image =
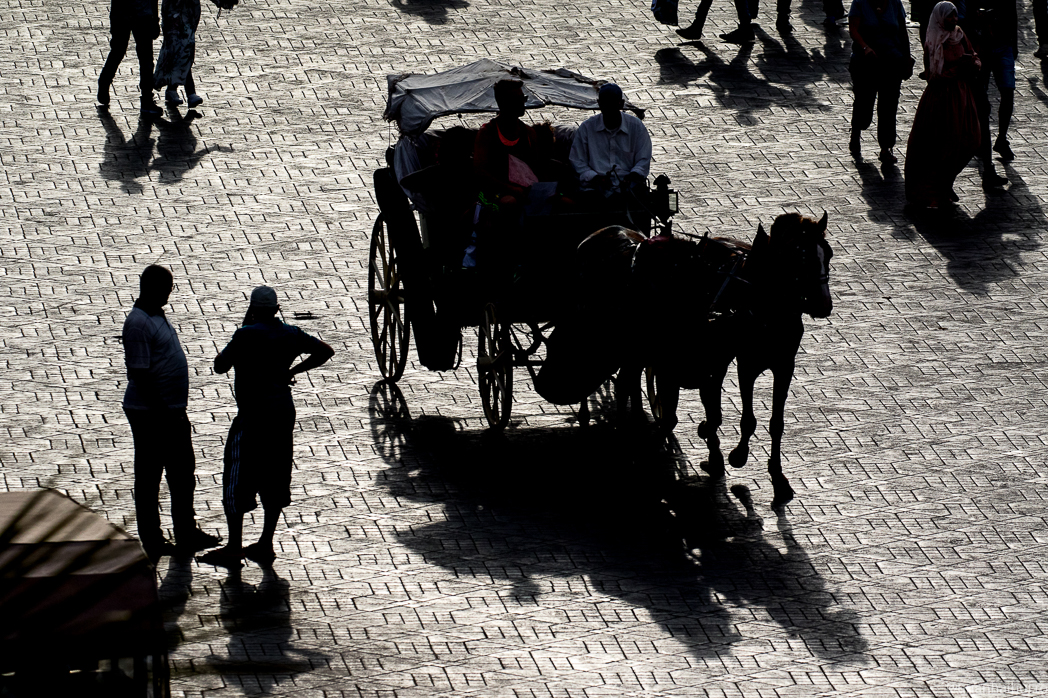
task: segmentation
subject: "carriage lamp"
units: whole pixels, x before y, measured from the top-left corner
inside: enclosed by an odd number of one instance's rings
[[[656,197],[657,207],[663,218],[668,218],[679,212],[678,193],[674,190],[669,188],[670,180],[667,176],[663,174],[656,178],[654,183],[658,197]]]

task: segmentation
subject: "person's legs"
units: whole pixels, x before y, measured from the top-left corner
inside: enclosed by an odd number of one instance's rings
[[[162,532],[159,511],[159,489],[164,467],[163,453],[166,447],[162,440],[162,430],[158,428],[158,419],[151,410],[125,410],[132,431],[134,447],[134,497],[137,527],[139,540],[149,556],[155,558],[160,555],[167,543]]]
[[[998,116],[998,136],[992,149],[1000,153],[1005,162],[1014,159],[1014,154],[1011,150],[1007,137],[1011,119],[1014,109],[1015,81],[1014,54],[1010,46],[995,51],[993,71],[993,75],[1000,94],[1000,102]]]
[[[296,418],[293,406],[284,409],[280,409],[266,421],[266,451],[264,459],[259,461],[260,465],[265,463],[264,473],[259,479],[259,492],[264,511],[263,529],[258,541],[244,550],[245,557],[260,564],[270,564],[275,558],[273,539],[283,509],[289,505],[291,500],[290,489],[293,466],[293,436]]]
[[[891,152],[897,142],[896,119],[901,89],[901,81],[892,80],[881,84],[878,91],[877,100],[878,141],[881,151],[881,160],[888,163],[898,161]]]
[[[110,103],[109,89],[116,74],[119,65],[126,53],[131,35],[131,26],[121,23],[116,23],[111,26],[110,52],[99,75],[98,101],[105,106]]]
[[[1035,30],[1039,45],[1038,50],[1034,53],[1035,57],[1043,59],[1048,57],[1048,0],[1032,0]]]
[[[984,187],[997,187],[1007,183],[1006,179],[996,174],[992,158],[989,117],[991,112],[988,94],[989,81],[992,71],[989,60],[983,62],[977,81],[973,88],[976,104],[981,135],[981,141],[976,155],[982,163],[982,179]],[[956,175],[950,178],[950,186],[951,186]]]
[[[676,30],[679,35],[688,40],[696,40],[701,38],[702,32],[713,0],[702,0],[695,12],[695,18],[690,26]]]
[[[776,26],[781,30],[787,30],[792,28],[789,21],[791,10],[791,0],[776,0],[776,9],[777,13]]]
[[[135,38],[136,52],[139,61],[140,79],[140,89],[143,100],[148,97],[152,101],[153,81],[153,29],[147,25],[139,23],[132,27],[132,32]]]
[[[744,44],[753,42],[755,38],[751,24],[751,19],[756,13],[756,2],[752,2],[752,8],[750,0],[734,0],[735,7],[739,23],[739,27],[732,32],[720,35],[721,39],[730,43]]]
[[[849,149],[852,155],[856,158],[861,157],[861,132],[869,127],[872,123],[875,102],[877,95],[876,85],[861,77],[853,80],[853,92],[855,96],[852,113],[851,134]]]

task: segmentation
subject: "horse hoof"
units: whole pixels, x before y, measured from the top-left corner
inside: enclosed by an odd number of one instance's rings
[[[794,491],[785,476],[780,475],[778,476],[773,476],[772,481],[774,493],[775,496],[771,505],[773,509],[781,507],[791,501],[794,497]]]
[[[702,461],[700,464],[700,468],[705,472],[713,479],[718,479],[725,476],[725,470],[722,463],[718,464],[707,461]]]
[[[741,448],[734,448],[729,455],[729,462],[733,468],[740,468],[745,467],[748,456],[748,449]]]

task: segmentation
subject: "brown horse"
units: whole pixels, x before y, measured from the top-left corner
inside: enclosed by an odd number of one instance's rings
[[[574,262],[576,277],[572,288],[573,308],[558,323],[547,343],[548,353],[535,381],[536,390],[548,401],[563,405],[583,401],[617,370],[616,391],[620,414],[625,414],[627,404],[636,418],[646,419],[641,401],[640,374],[645,367],[658,366],[668,382],[697,388],[701,382],[691,377],[696,371],[677,371],[674,366],[706,343],[707,319],[714,300],[742,244],[721,239],[660,236],[648,239],[639,233],[613,225],[589,236],[579,245]]]
[[[771,370],[774,378],[772,413],[769,428],[772,439],[768,468],[774,489],[773,507],[778,507],[792,500],[794,492],[781,468],[781,440],[784,429],[784,409],[795,367],[795,359],[804,330],[802,316],[806,313],[815,318],[825,318],[832,312],[832,302],[828,285],[831,248],[825,239],[827,216],[818,221],[793,213],[777,216],[769,237],[761,228],[729,294],[732,311],[710,322],[709,342],[696,360],[707,367],[699,378],[699,386],[706,416],[698,431],[709,447],[709,458],[703,467],[713,477],[724,475],[724,463],[717,432],[722,422],[720,401],[723,381],[731,361],[736,360],[743,411],[740,442],[729,456],[730,465],[737,468],[744,466],[748,456],[748,445],[757,423],[753,411],[753,388],[756,378],[766,370]],[[675,414],[680,387],[688,387],[685,381],[677,380],[672,368],[668,371],[657,371],[658,389],[666,427],[672,429],[676,422]]]

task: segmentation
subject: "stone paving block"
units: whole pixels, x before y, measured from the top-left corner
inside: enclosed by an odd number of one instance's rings
[[[1019,87],[1011,136],[1017,159],[997,166],[1012,182],[1001,194],[983,193],[974,167],[958,177],[959,207],[937,221],[902,211],[902,168],[853,163],[846,149],[850,107],[847,30],[825,32],[819,5],[795,3],[792,35],[775,32],[763,7],[755,45],[739,49],[714,38],[735,25],[731,4],[713,7],[702,42],[684,42],[653,21],[644,2],[458,0],[300,4],[260,0],[221,14],[205,2],[195,73],[206,103],[195,113],[169,111],[153,124],[137,119],[134,58],[121,65],[108,113],[93,106],[95,79],[106,52],[106,6],[34,6],[13,0],[0,9],[6,41],[0,55],[0,259],[0,422],[0,487],[56,486],[134,532],[130,433],[119,405],[125,381],[118,337],[142,267],[155,261],[173,267],[177,285],[170,310],[190,361],[200,523],[219,533],[222,446],[235,410],[230,378],[211,374],[211,360],[237,327],[249,289],[262,282],[277,286],[286,313],[313,313],[297,323],[337,348],[335,361],[298,382],[294,502],[285,512],[272,573],[249,564],[238,577],[191,561],[163,561],[158,572],[178,696],[815,696],[971,696],[1043,688],[1046,427],[1045,380],[1046,93],[1044,68],[1034,60],[1029,3],[1020,4]],[[675,446],[639,457],[614,450],[610,392],[591,399],[596,437],[581,437],[574,409],[544,404],[520,373],[506,447],[489,443],[475,385],[476,336],[467,330],[461,368],[430,374],[410,354],[399,419],[382,399],[366,315],[366,257],[376,208],[370,182],[393,132],[381,118],[386,73],[446,69],[481,56],[616,79],[648,111],[657,171],[669,173],[683,201],[677,229],[748,237],[784,209],[829,215],[836,311],[829,320],[809,322],[787,408],[783,459],[799,496],[781,517],[768,510],[766,425],[770,380],[758,382],[758,429],[748,467],[716,486],[698,470],[707,451],[694,432],[703,412],[696,393],[684,393]],[[898,132],[904,142],[923,84],[914,78],[903,86]],[[723,443],[739,438],[737,382],[728,374]],[[534,118],[573,121],[579,116],[551,108]],[[753,501],[750,511],[729,486],[743,485]],[[260,530],[260,513],[247,518],[248,536]]]

